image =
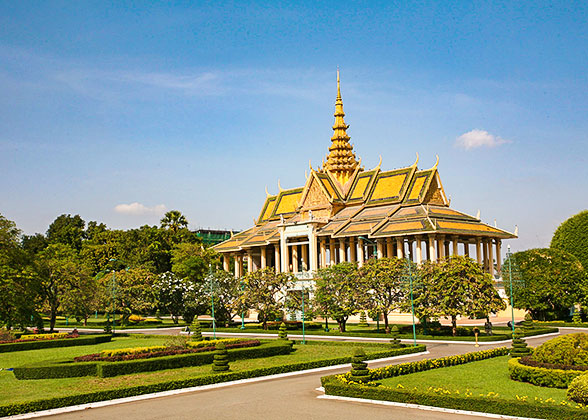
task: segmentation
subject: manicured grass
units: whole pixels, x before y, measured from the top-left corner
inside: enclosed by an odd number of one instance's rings
[[[403,388],[409,390],[416,388],[420,392],[441,392],[447,390],[456,395],[456,391],[463,395],[470,393],[474,396],[486,396],[508,400],[525,400],[532,403],[540,399],[544,401],[550,398],[559,403],[566,400],[566,390],[562,389],[539,387],[526,383],[510,380],[507,362],[509,356],[502,356],[481,361],[394,377],[385,379],[377,382],[385,386],[393,388]]]
[[[11,371],[0,370],[0,405],[64,396],[143,385],[146,385],[175,380],[182,380],[211,374],[211,365],[200,366],[126,375],[109,378],[86,377],[37,380],[17,380]],[[295,351],[289,355],[278,356],[262,359],[241,360],[230,363],[231,371],[239,371],[301,362],[350,356],[354,347],[362,346],[368,354],[390,348],[386,345],[358,343],[310,343],[306,345],[296,344],[294,347]],[[46,360],[68,358],[93,353],[106,349],[158,345],[165,343],[167,336],[132,337],[115,337],[112,342],[91,346],[51,349],[43,349],[4,354],[0,354],[0,367],[5,368]]]

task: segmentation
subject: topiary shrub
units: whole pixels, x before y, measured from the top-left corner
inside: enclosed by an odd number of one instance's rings
[[[514,337],[512,341],[512,347],[510,351],[510,357],[520,357],[528,355],[532,352],[527,346],[527,343],[521,338],[519,338],[523,336],[521,329],[516,328]]]
[[[220,343],[216,345],[216,350],[214,354],[213,362],[212,367],[213,372],[225,372],[229,370],[228,352],[227,352],[225,344]]]
[[[533,323],[533,319],[531,315],[530,314],[526,314],[523,323],[522,321],[522,326],[524,333],[526,333],[530,331],[534,327]]]
[[[391,348],[398,348],[402,347],[401,341],[400,341],[399,337],[400,333],[398,328],[396,325],[392,327],[391,332],[392,340],[390,340],[391,345],[392,344]]]
[[[575,333],[557,337],[546,342],[536,348],[533,356],[534,360],[544,363],[550,363],[574,366],[588,366],[588,334],[584,333]]]
[[[360,321],[358,325],[358,326],[363,327],[368,327],[367,319],[365,311],[361,311],[360,314]]]
[[[572,318],[572,322],[576,324],[581,324],[582,320],[581,315],[581,307],[577,308],[574,305],[574,310]]]
[[[285,323],[283,321],[280,325],[279,330],[279,334],[278,332],[279,339],[286,340],[288,339],[287,332],[287,328]]]
[[[192,333],[190,339],[192,341],[203,341],[202,330],[200,323],[197,318],[194,318],[194,320],[190,327],[190,329]]]
[[[568,387],[567,394],[567,398],[578,403],[584,404],[588,404],[588,374],[583,374],[573,379]]]
[[[370,378],[369,370],[367,368],[367,363],[364,361],[367,357],[365,352],[361,347],[355,350],[352,360],[351,379],[356,382],[361,383],[368,382]]]

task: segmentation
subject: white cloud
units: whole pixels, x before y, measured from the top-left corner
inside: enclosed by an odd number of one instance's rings
[[[463,149],[468,150],[481,147],[495,147],[505,143],[509,143],[510,141],[494,135],[484,130],[475,129],[470,131],[463,134],[456,139],[455,146]]]
[[[156,205],[152,207],[148,207],[138,202],[127,204],[119,204],[114,207],[115,212],[122,214],[131,215],[135,216],[138,215],[161,215],[165,213],[167,209],[165,205],[163,204]]]

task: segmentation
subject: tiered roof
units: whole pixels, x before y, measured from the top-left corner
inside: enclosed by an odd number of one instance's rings
[[[480,219],[452,209],[443,188],[437,168],[439,159],[431,169],[418,170],[418,157],[412,166],[386,171],[380,169],[381,163],[374,169],[365,171],[356,159],[346,131],[349,126],[345,124],[338,73],[338,88],[335,115],[334,133],[326,162],[318,169],[311,168],[304,187],[284,190],[279,186],[280,192],[274,196],[268,193],[255,226],[214,247],[219,253],[234,252],[260,245],[266,245],[279,242],[280,238],[279,230],[283,225],[312,222],[317,224],[317,236],[340,238],[358,236],[377,238],[434,233],[438,234],[487,237],[503,239],[516,238],[514,234],[483,223]]]

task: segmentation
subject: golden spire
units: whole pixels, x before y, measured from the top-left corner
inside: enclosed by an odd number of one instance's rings
[[[342,185],[346,184],[350,177],[355,171],[359,164],[353,152],[353,147],[349,142],[350,138],[345,131],[350,127],[345,123],[344,118],[345,114],[343,110],[343,104],[340,89],[340,77],[338,68],[337,73],[337,96],[335,104],[335,122],[333,126],[334,133],[331,139],[332,143],[329,149],[329,153],[327,156],[327,162],[323,165],[323,169],[329,170]]]

